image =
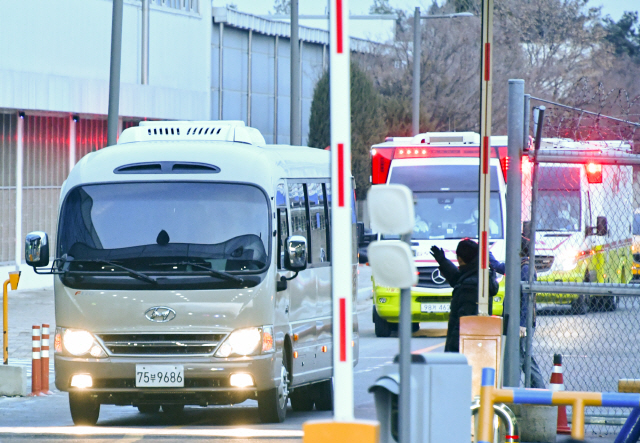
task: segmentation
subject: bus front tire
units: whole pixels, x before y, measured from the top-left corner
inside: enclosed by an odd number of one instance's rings
[[[69,402],[71,415],[74,425],[79,426],[95,426],[98,420],[100,409],[100,403],[95,399],[86,394],[81,394],[71,392],[73,393],[69,393]]]
[[[279,386],[265,391],[258,391],[258,410],[260,419],[262,423],[279,423],[283,422],[286,416],[286,410],[289,397],[289,373],[286,362],[286,353],[285,353],[281,367],[280,383]]]
[[[573,314],[580,315],[584,315],[589,312],[590,298],[588,295],[581,295],[571,303],[571,309]]]
[[[390,337],[392,330],[392,328],[389,322],[379,316],[374,306],[373,315],[375,333],[376,337]]]

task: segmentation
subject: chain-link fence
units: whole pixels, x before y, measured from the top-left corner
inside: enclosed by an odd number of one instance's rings
[[[597,141],[591,138],[585,141],[556,138],[543,138],[538,151],[531,150],[522,159],[522,214],[524,236],[535,241],[534,257],[537,280],[523,285],[524,291],[535,293],[536,309],[531,311],[534,327],[533,342],[533,357],[548,388],[555,353],[563,356],[564,382],[567,390],[616,392],[619,378],[640,378],[640,283],[640,273],[640,191],[636,169],[640,163],[640,155],[634,153],[633,141],[615,138]],[[619,408],[587,408],[588,430],[596,433],[617,432],[620,428],[605,425],[623,423],[630,410]],[[559,117],[551,113],[549,133],[562,136],[562,118],[573,126],[563,128],[576,138],[587,130],[575,127],[576,118]],[[536,368],[532,366],[532,386],[536,387]]]

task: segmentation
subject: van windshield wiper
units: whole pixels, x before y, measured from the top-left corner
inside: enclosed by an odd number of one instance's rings
[[[158,283],[156,278],[152,277],[140,272],[116,263],[107,260],[99,259],[82,259],[78,260],[71,257],[67,257],[67,262],[88,263],[94,263],[103,264],[117,268],[126,272],[131,276],[138,279],[154,284]],[[66,271],[71,273],[75,272],[79,272],[81,271],[68,270]]]
[[[149,266],[190,266],[207,271],[207,272],[213,276],[240,284],[244,284],[244,279],[223,271],[218,271],[206,266],[201,264],[188,261],[178,261],[180,262],[162,263],[154,263]]]

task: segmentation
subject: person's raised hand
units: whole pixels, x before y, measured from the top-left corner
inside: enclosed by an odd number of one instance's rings
[[[438,247],[434,245],[434,246],[431,247],[430,252],[431,254],[439,264],[441,261],[445,259],[445,254],[443,249]]]

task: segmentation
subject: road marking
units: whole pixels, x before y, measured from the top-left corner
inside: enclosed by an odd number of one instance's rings
[[[98,435],[102,436],[109,435],[118,435],[130,436],[134,435],[147,436],[159,436],[219,437],[236,438],[300,438],[304,436],[303,430],[285,430],[241,428],[219,429],[167,429],[145,428],[115,427],[97,427],[69,426],[67,427],[0,427],[0,435],[70,435],[85,436]]]
[[[418,354],[427,353],[432,351],[440,347],[443,347],[445,344],[445,342],[441,342],[441,343],[428,347],[414,351],[412,351],[412,354]]]

